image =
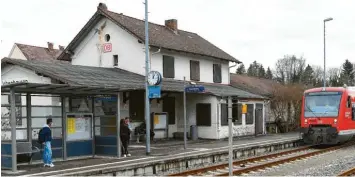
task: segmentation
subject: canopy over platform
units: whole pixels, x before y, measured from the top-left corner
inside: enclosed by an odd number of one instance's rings
[[[115,87],[110,88],[98,87],[80,86],[78,85],[60,84],[46,84],[36,83],[18,82],[20,83],[15,83],[6,85],[2,85],[1,90],[2,93],[6,92],[10,92],[11,88],[12,89],[17,93],[31,93],[52,94],[56,94],[60,95],[65,94],[73,94],[77,95],[79,94],[92,95],[117,94],[118,91],[119,93],[119,88],[113,88]]]
[[[7,58],[3,58],[1,62],[3,68],[7,65],[16,65],[33,71],[37,74],[43,76],[48,77],[60,84],[27,83],[16,83],[2,86],[2,92],[9,92],[10,88],[15,89],[17,93],[21,92],[26,93],[37,93],[60,94],[69,94],[73,93],[78,94],[116,94],[121,91],[144,90],[145,88],[145,77],[119,68],[108,68],[74,65],[67,63],[55,63],[47,61],[30,60],[32,61]],[[217,96],[233,96],[241,98],[265,99],[264,97],[235,88],[229,85],[209,83],[196,82],[197,85],[201,85],[205,87],[205,92],[203,93]],[[184,92],[184,81],[172,79],[163,79],[161,90],[169,92]]]

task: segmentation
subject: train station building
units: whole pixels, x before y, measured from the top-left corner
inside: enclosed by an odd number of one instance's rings
[[[144,122],[145,69],[144,52],[144,21],[135,18],[109,11],[105,4],[100,3],[97,11],[66,48],[61,51],[57,58],[48,60],[31,58],[21,58],[27,51],[17,51],[22,54],[15,58],[5,58],[1,60],[2,74],[2,167],[15,169],[14,155],[25,153],[27,146],[36,144],[39,129],[45,124],[46,118],[51,117],[54,123],[52,130],[54,139],[52,143],[53,157],[66,160],[73,157],[83,157],[99,155],[117,156],[119,152],[118,120],[127,117],[131,118],[133,128]],[[159,72],[163,77],[161,88],[161,97],[150,100],[152,128],[155,132],[157,139],[178,138],[184,132],[183,93],[186,85],[196,85],[203,86],[205,91],[201,93],[188,93],[186,99],[187,127],[193,126],[197,128],[197,134],[199,139],[222,139],[228,137],[227,97],[232,97],[234,101],[233,113],[235,136],[239,136],[265,134],[265,115],[264,102],[267,98],[230,86],[229,63],[241,63],[236,59],[212,44],[197,34],[178,29],[177,19],[165,20],[165,25],[149,23],[150,43],[150,69]],[[241,103],[249,104],[246,117],[242,119],[241,112]],[[40,154],[36,153],[33,159],[40,159]]]

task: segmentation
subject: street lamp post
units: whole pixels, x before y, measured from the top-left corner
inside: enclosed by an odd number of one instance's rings
[[[324,67],[323,80],[323,84],[325,90],[326,84],[326,49],[325,34],[325,26],[326,22],[333,20],[333,18],[328,18],[323,20],[324,22]]]
[[[145,43],[145,112],[146,130],[146,154],[149,155],[150,155],[150,110],[149,93],[148,82],[149,64],[149,41],[148,22],[148,0],[145,0]]]

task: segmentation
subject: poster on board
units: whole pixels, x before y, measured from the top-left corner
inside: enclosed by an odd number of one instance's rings
[[[88,140],[92,139],[92,123],[93,117],[92,113],[67,113],[66,117],[67,127],[67,141],[84,140]]]

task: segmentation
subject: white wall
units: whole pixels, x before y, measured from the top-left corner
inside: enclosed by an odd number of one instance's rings
[[[144,45],[139,43],[137,39],[109,20],[103,19],[95,26],[80,44],[74,51],[75,55],[73,57],[72,64],[76,65],[80,65],[102,67],[113,67],[113,55],[118,55],[118,67],[122,69],[128,70],[143,75],[145,72],[144,68],[145,62]],[[105,35],[109,33],[111,41],[107,42],[112,44],[112,52],[102,53],[101,60],[102,62],[100,66],[100,58],[99,51],[97,46],[100,44],[100,40],[99,35],[93,29],[100,28],[106,20],[106,26],[102,33],[102,42],[106,43],[105,39]]]
[[[113,55],[118,55],[118,67],[138,74],[145,75],[145,61],[144,44],[138,43],[138,39],[113,23],[112,21],[103,18],[90,32],[74,51],[74,53],[72,64],[77,65],[109,67],[113,67]],[[214,60],[207,58],[197,57],[193,57],[189,55],[165,53],[167,54],[175,57],[175,79],[180,80],[185,76],[187,80],[190,80],[190,60],[196,60],[200,61],[200,81],[203,82],[213,83],[213,64],[222,64],[222,84],[229,84],[229,62],[227,61]],[[102,44],[106,43],[105,38],[106,33],[110,35],[110,41],[107,43],[112,43],[112,52],[102,53],[101,58],[101,66],[100,63],[100,53],[97,46],[100,44],[100,36],[93,30],[101,27],[104,22],[106,22],[106,26],[103,30],[102,35]],[[161,73],[163,72],[163,61],[162,56],[164,53],[158,53],[151,56],[151,70],[155,70]],[[151,51],[152,55],[155,51]]]
[[[179,80],[183,80],[185,75],[186,79],[186,80],[190,81],[190,60],[200,61],[200,82],[214,83],[213,82],[213,64],[221,64],[222,78],[222,84],[228,84],[230,83],[229,76],[229,62],[227,61],[223,61],[208,59],[201,58],[197,57],[193,57],[189,55],[180,55],[173,53],[161,53],[163,52],[156,54],[151,56],[151,70],[159,71],[162,75],[163,73],[163,55],[165,55],[174,56],[175,74],[175,78],[173,79]]]
[[[263,101],[251,101],[245,102],[241,101],[237,103],[246,104],[252,104],[254,105],[253,114],[253,124],[246,124],[244,120],[242,124],[243,125],[237,125],[233,124],[233,136],[240,136],[251,135],[255,134],[255,111],[256,107],[255,104],[258,103],[262,104],[264,105],[263,110],[263,132],[265,133],[266,124],[265,117],[266,112],[265,105]],[[219,104],[218,107],[218,130],[217,132],[219,139],[226,138],[229,136],[229,130],[228,125],[224,126],[221,125],[221,104]],[[225,99],[221,99],[220,102],[221,103],[227,103]]]
[[[199,138],[210,139],[218,139],[217,134],[217,97],[208,95],[198,94],[187,94],[186,99],[186,107],[187,127],[187,131],[190,135],[190,126],[192,125],[196,125],[196,104],[199,103],[210,103],[211,105],[211,126],[199,126],[197,127],[198,131],[198,136]],[[179,112],[177,119],[177,131],[179,132],[183,132],[184,130],[184,125],[183,120],[184,122],[183,111],[183,99],[179,100],[178,104],[179,106],[175,112]],[[182,98],[182,93],[181,96]]]
[[[13,48],[10,53],[9,56],[9,58],[13,58],[27,60],[27,59],[22,52],[15,43],[13,47]]]

